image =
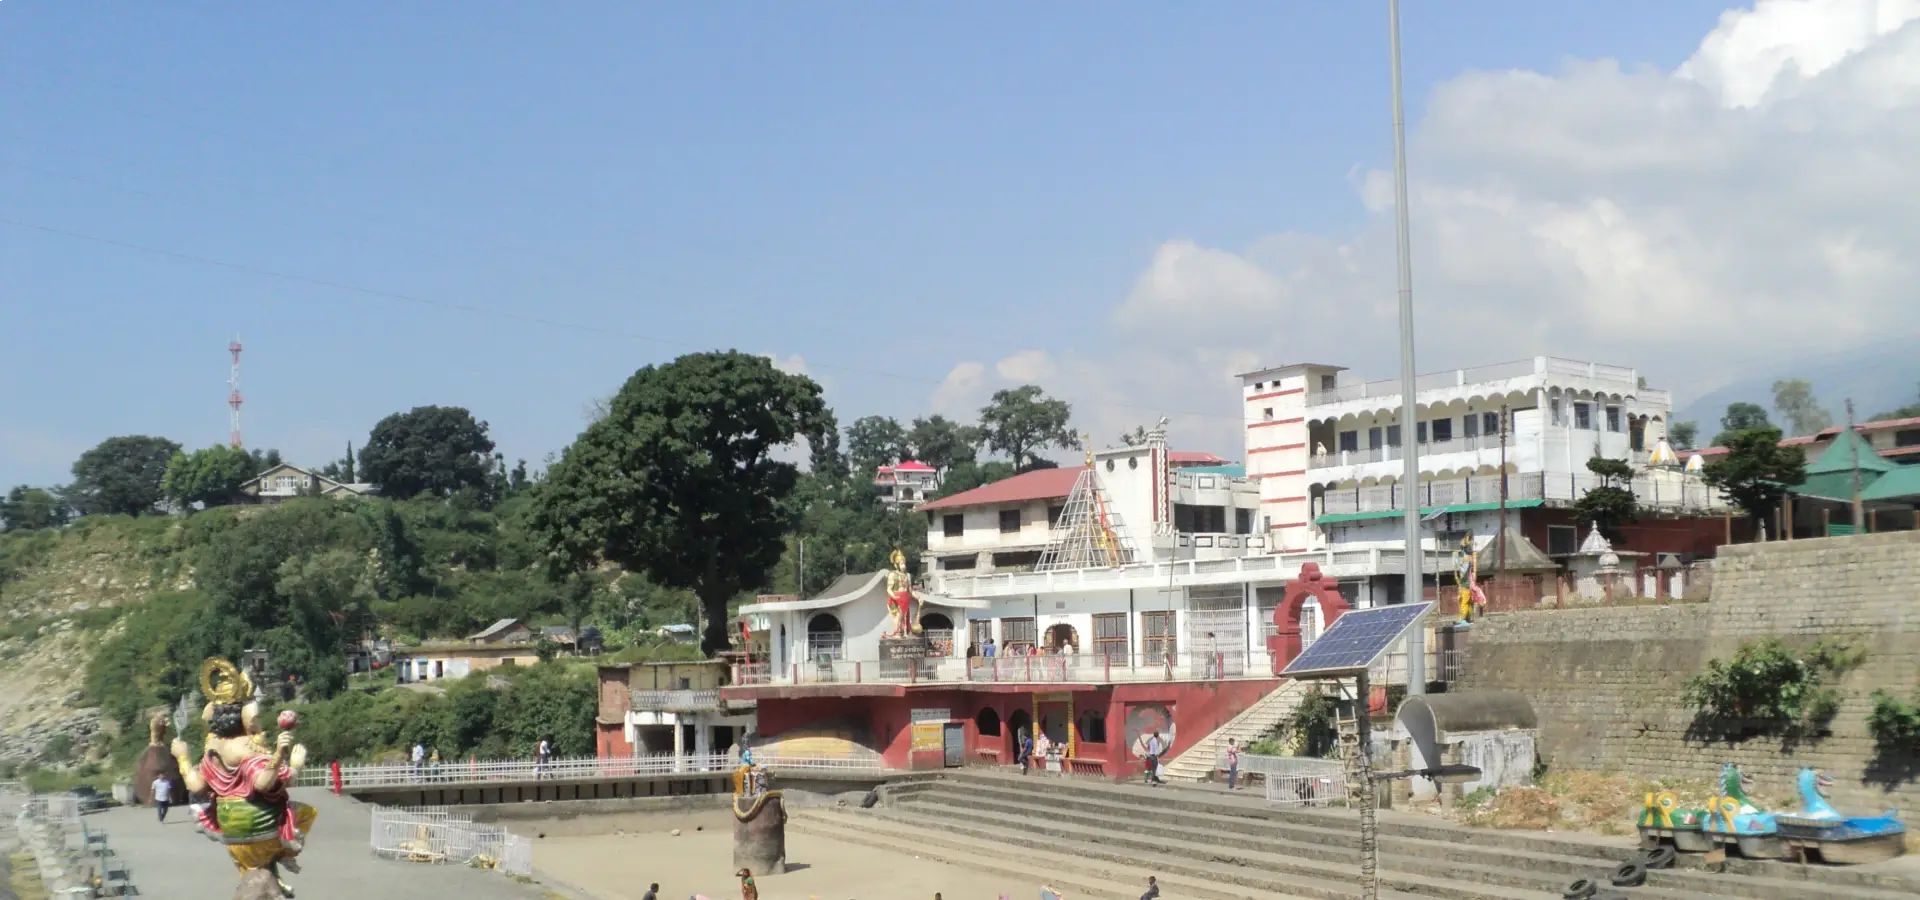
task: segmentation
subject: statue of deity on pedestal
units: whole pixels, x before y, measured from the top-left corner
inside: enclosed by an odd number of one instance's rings
[[[175,738],[170,748],[190,794],[211,790],[215,803],[198,813],[201,826],[225,845],[235,866],[240,872],[242,894],[267,886],[276,887],[282,896],[293,897],[293,892],[280,877],[280,871],[299,873],[297,859],[317,813],[311,806],[290,800],[287,792],[306,762],[307,750],[292,741],[297,717],[291,710],[280,714],[278,739],[269,747],[259,720],[260,710],[250,678],[227,660],[214,657],[201,665],[201,691],[209,701],[201,714],[208,730],[204,752],[197,763],[190,758],[186,741]]]
[[[1463,535],[1454,557],[1461,623],[1471,624],[1477,612],[1484,609],[1486,598],[1478,583],[1478,562],[1472,532]]]
[[[924,630],[914,617],[915,596],[903,553],[896,549],[890,555],[891,568],[886,577],[888,612],[893,621],[892,628],[882,635],[883,640],[919,634]]]

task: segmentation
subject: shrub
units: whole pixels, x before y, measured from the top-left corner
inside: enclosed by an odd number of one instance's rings
[[[1687,681],[1684,700],[1697,711],[1696,728],[1734,739],[1755,734],[1801,737],[1821,734],[1839,708],[1839,694],[1827,683],[1860,663],[1865,655],[1844,641],[1824,639],[1805,651],[1796,651],[1775,637],[1742,645],[1730,660],[1710,660],[1703,671]]]

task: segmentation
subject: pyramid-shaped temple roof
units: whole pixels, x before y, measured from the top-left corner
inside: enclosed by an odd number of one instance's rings
[[[1851,472],[1855,464],[1856,452],[1859,467],[1862,472],[1884,473],[1895,468],[1896,464],[1884,458],[1855,430],[1843,428],[1817,459],[1805,467],[1808,475]]]

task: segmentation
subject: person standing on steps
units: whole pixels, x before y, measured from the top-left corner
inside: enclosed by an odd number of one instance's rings
[[[659,885],[652,882],[641,900],[657,900],[657,894],[659,890]]]
[[[1237,777],[1241,751],[1232,737],[1227,740],[1226,756],[1228,767],[1228,777],[1227,784],[1229,792],[1237,788]]]
[[[1149,876],[1147,880],[1148,886],[1147,891],[1141,895],[1141,900],[1157,900],[1160,896],[1160,890],[1155,876]]]

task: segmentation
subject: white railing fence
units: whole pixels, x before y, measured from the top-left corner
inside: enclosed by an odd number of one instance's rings
[[[443,807],[377,807],[372,811],[370,843],[375,855],[420,862],[460,864],[492,869],[520,877],[532,877],[532,844],[529,838],[511,833],[501,826],[476,824],[471,818]]]
[[[732,752],[700,755],[640,755],[628,757],[551,759],[543,764],[524,759],[447,761],[439,765],[385,764],[342,764],[339,771],[343,789],[444,786],[547,780],[589,780],[663,775],[730,772],[739,765],[739,757]],[[863,773],[882,771],[878,760],[853,758],[763,756],[755,753],[754,763],[775,772],[824,771]],[[314,765],[302,771],[297,783],[302,786],[333,787],[330,765]]]
[[[1243,754],[1240,759],[1240,777],[1258,776],[1264,784],[1266,800],[1273,805],[1301,805],[1318,806],[1344,799],[1344,764],[1341,760],[1304,757],[1257,756]],[[1227,767],[1223,750],[1218,756],[1217,764],[1222,771]]]

